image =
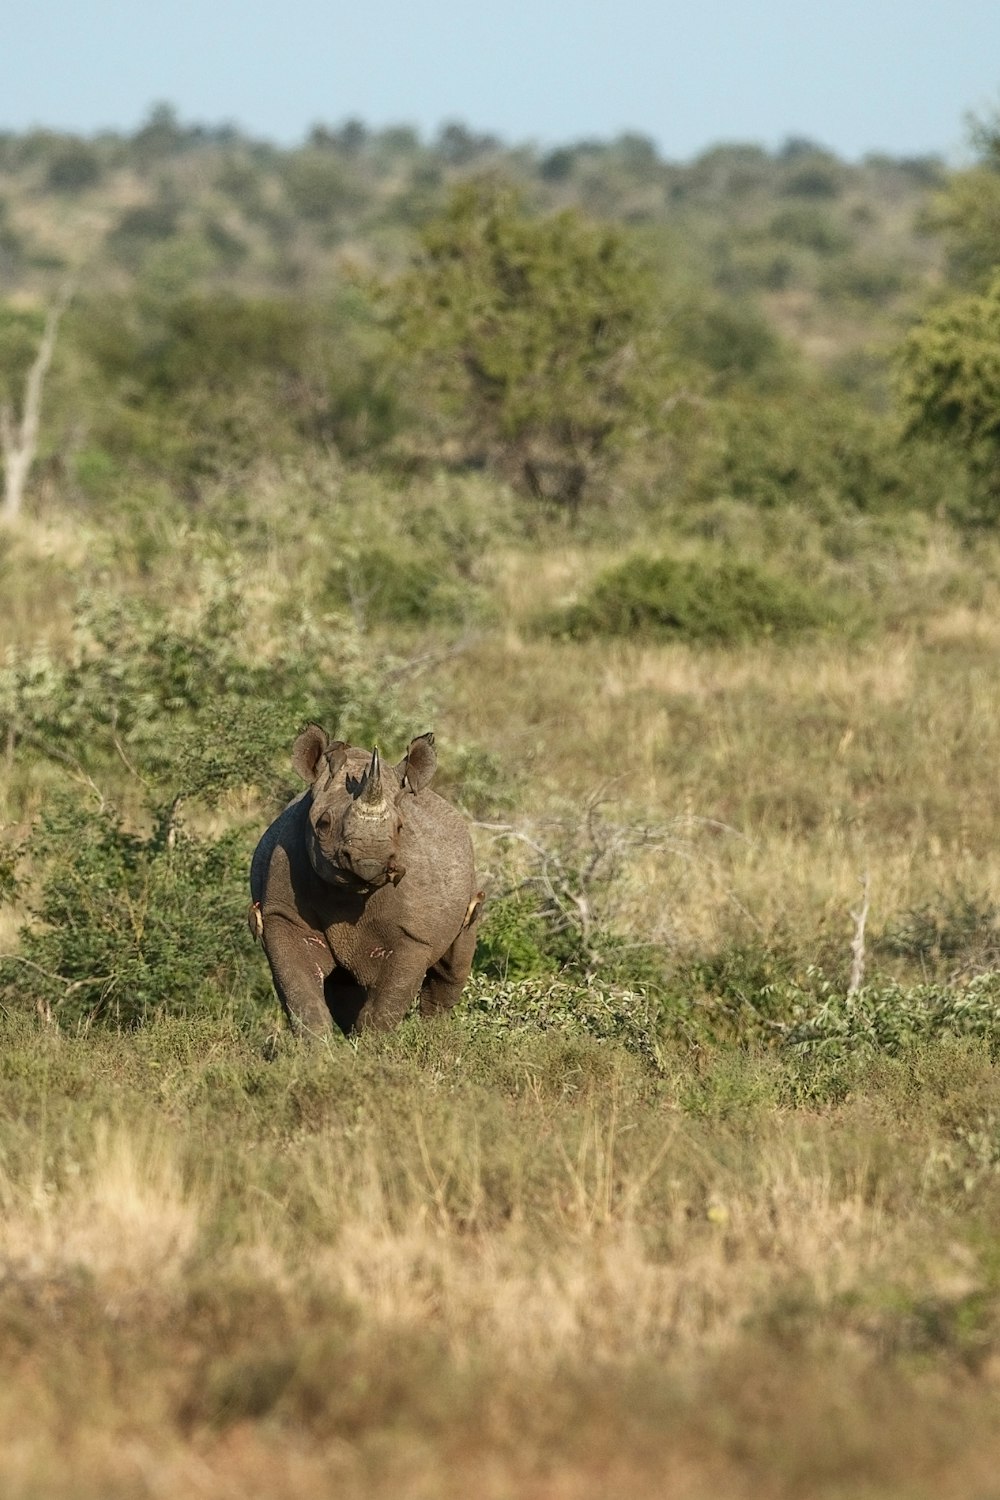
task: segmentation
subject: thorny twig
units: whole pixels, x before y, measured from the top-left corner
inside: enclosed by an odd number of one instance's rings
[[[76,758],[52,743],[43,735],[9,719],[7,741],[9,752],[12,757],[19,739],[35,746],[47,756],[59,761],[67,766],[73,774],[74,779],[90,789],[97,799],[99,808],[103,810],[106,805],[106,799],[99,786]]]

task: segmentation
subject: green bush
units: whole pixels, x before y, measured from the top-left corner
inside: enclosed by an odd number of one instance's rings
[[[748,302],[719,300],[715,302],[692,301],[687,307],[680,309],[672,321],[672,329],[682,357],[708,369],[717,377],[715,384],[723,388],[741,381],[753,382],[754,389],[759,390],[787,382],[796,370],[790,353],[770,323]]]
[[[521,893],[503,897],[489,904],[480,928],[474,962],[475,971],[489,978],[512,981],[555,973],[559,966],[551,948],[551,936],[543,915],[534,900]]]
[[[906,986],[894,983],[872,983],[851,996],[816,974],[811,991],[790,995],[790,1018],[774,1028],[783,1046],[802,1052],[844,1056],[861,1051],[897,1054],[914,1045],[944,1037],[977,1037],[996,1045],[1000,1034],[1000,981],[995,973],[979,976],[964,987],[949,985]]]
[[[722,643],[767,638],[782,638],[833,624],[842,614],[831,601],[805,589],[789,579],[765,573],[748,564],[636,556],[602,574],[584,599],[545,619],[545,628],[552,636],[582,639],[600,635],[679,639]]]
[[[403,556],[384,547],[372,546],[360,549],[355,556],[340,558],[328,575],[328,597],[341,606],[353,609],[364,619],[394,624],[456,623],[468,618],[482,608],[481,594],[474,586],[444,573],[437,563],[414,556]]]
[[[949,981],[914,984],[876,976],[851,995],[845,983],[784,949],[763,947],[725,952],[692,966],[688,976],[690,1014],[702,1038],[718,1043],[732,1040],[749,1049],[775,1048],[809,1058],[846,1061],[857,1055],[898,1054],[914,1046],[942,1038],[978,1038],[996,1045],[1000,1032],[1000,977],[994,972],[977,975],[966,984]]]
[[[102,178],[102,166],[100,157],[95,149],[83,140],[67,139],[56,147],[49,161],[45,179],[46,187],[56,192],[73,193],[94,186]]]
[[[252,784],[272,794],[288,785],[288,750],[302,724],[315,719],[343,738],[403,747],[415,731],[380,663],[372,664],[367,646],[345,621],[304,611],[284,621],[280,644],[265,653],[254,648],[254,625],[238,590],[224,584],[205,590],[200,608],[174,615],[155,606],[100,597],[84,600],[78,610],[73,644],[65,659],[43,652],[12,652],[0,670],[0,736],[23,757],[54,774],[62,767],[99,779],[103,787],[121,781],[125,770],[150,788],[154,801],[215,797],[229,788]]]
[[[845,257],[828,267],[821,276],[818,288],[820,295],[826,298],[874,304],[884,304],[903,291],[906,285],[906,272],[894,261],[873,258]]]
[[[911,435],[938,438],[958,454],[985,487],[979,518],[994,524],[1000,511],[1000,274],[995,274],[984,294],[959,297],[933,309],[909,331],[899,355],[899,395]]]
[[[939,446],[901,443],[896,424],[865,409],[859,401],[823,386],[805,386],[776,397],[750,397],[719,404],[711,435],[696,458],[690,481],[692,499],[709,501],[724,496],[763,508],[777,508],[793,503],[822,517],[846,509],[869,513],[902,510],[938,510],[954,478],[954,464],[943,470]]]
[[[849,249],[852,244],[852,237],[827,213],[814,207],[802,205],[786,208],[774,216],[769,226],[771,235],[777,239],[824,256],[831,256]]]
[[[19,956],[0,959],[0,994],[11,1005],[32,1005],[66,1026],[101,1020],[131,1027],[156,1014],[194,1012],[214,994],[266,997],[265,976],[246,932],[248,841],[232,833],[220,839],[197,838],[174,826],[168,809],[161,809],[151,835],[131,833],[109,807],[88,810],[70,797],[57,794],[47,799],[45,812],[30,841],[30,853],[41,883],[31,922],[22,929]]]
[[[658,1040],[658,1006],[640,990],[570,979],[510,977],[501,981],[472,980],[465,994],[460,1014],[464,1029],[495,1035],[525,1028],[536,1032],[555,1031],[571,1036],[589,1037],[618,1044],[658,1066],[660,1055]]]
[[[788,173],[781,190],[784,195],[816,199],[829,199],[839,197],[843,186],[841,165],[835,158],[817,159],[796,167]]]
[[[338,215],[356,209],[364,200],[363,192],[336,156],[323,150],[307,149],[290,158],[284,174],[284,186],[288,199],[296,214],[306,220],[321,224],[327,223]]]
[[[385,446],[399,424],[398,402],[382,376],[379,331],[357,290],[310,301],[286,296],[238,296],[225,292],[144,299],[141,303],[112,297],[86,309],[75,325],[80,347],[93,366],[106,398],[95,406],[90,427],[90,443],[161,479],[167,473],[177,489],[189,494],[192,478],[229,475],[262,460],[319,449],[327,463],[331,446],[347,456]],[[212,256],[220,262],[242,258],[248,245],[224,229],[222,237],[205,229]]]
[[[180,206],[173,196],[167,193],[155,200],[126,209],[107,237],[107,248],[114,259],[133,269],[137,267],[150,247],[167,241],[177,233],[180,223]]]

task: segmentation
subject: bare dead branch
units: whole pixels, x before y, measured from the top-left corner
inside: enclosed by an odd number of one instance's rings
[[[34,961],[18,954],[0,954],[0,962],[17,964],[30,969],[45,978],[63,986],[65,998],[78,990],[94,984],[108,984],[113,976],[108,975],[87,977],[72,981],[57,973],[46,969]]]
[[[708,852],[694,848],[691,836],[701,828],[745,839],[744,835],[717,820],[697,817],[687,812],[664,824],[625,824],[605,815],[604,809],[614,802],[614,780],[594,790],[585,802],[582,816],[528,824],[472,820],[498,846],[519,847],[526,852],[528,869],[504,869],[505,882],[494,893],[498,899],[532,891],[540,901],[540,914],[555,932],[574,932],[584,952],[595,966],[601,963],[599,931],[613,921],[616,883],[635,854],[662,854],[689,864],[700,862],[716,869],[718,862]],[[755,928],[760,925],[729,889],[725,896]]]
[[[865,932],[869,909],[870,872],[866,871],[861,880],[862,892],[862,905],[856,910],[852,910],[850,914],[854,922],[854,932],[851,944],[852,962],[847,994],[852,997],[863,986],[866,961]]]
[[[4,464],[4,485],[3,500],[0,506],[0,522],[9,524],[17,521],[22,508],[26,484],[37,453],[43,386],[54,354],[59,324],[73,293],[72,283],[68,283],[60,291],[49,309],[37,353],[26,378],[20,420],[16,420],[10,406],[5,404],[0,412],[0,443]]]
[[[148,780],[142,776],[128,756],[116,732],[112,736],[112,740],[115,751],[130,774],[144,786],[148,788],[150,784]]]
[[[450,645],[435,651],[431,651],[409,658],[385,673],[382,680],[390,687],[407,678],[418,676],[427,669],[463,655],[482,638],[480,632],[468,632]]]

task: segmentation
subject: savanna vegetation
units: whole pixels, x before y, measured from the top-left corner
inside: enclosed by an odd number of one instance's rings
[[[931,159],[843,161],[812,143],[718,147],[687,165],[665,161],[638,135],[537,153],[450,125],[430,144],[408,129],[318,128],[294,151],[182,123],[163,106],[131,137],[0,136],[0,1032],[0,1489],[13,1500],[186,1495],[844,1497],[992,1495],[1000,1467],[1000,1112],[997,1107],[1000,937],[998,411],[1000,151],[993,122],[974,126],[972,166],[956,172]],[[468,812],[489,894],[473,981],[449,1020],[311,1048],[288,1036],[246,923],[248,855],[293,785],[289,746],[308,721],[396,756],[416,732],[436,730],[440,789]]]

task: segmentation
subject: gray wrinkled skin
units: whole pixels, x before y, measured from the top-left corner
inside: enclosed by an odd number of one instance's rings
[[[313,724],[294,743],[293,764],[311,784],[268,828],[254,853],[251,870],[251,930],[262,938],[277,994],[295,1031],[317,1035],[395,1027],[419,992],[422,1015],[445,1013],[457,1002],[471,967],[482,895],[477,886],[470,833],[462,814],[428,787],[437,763],[432,734],[416,738],[397,767],[383,766],[378,755],[333,741]]]

